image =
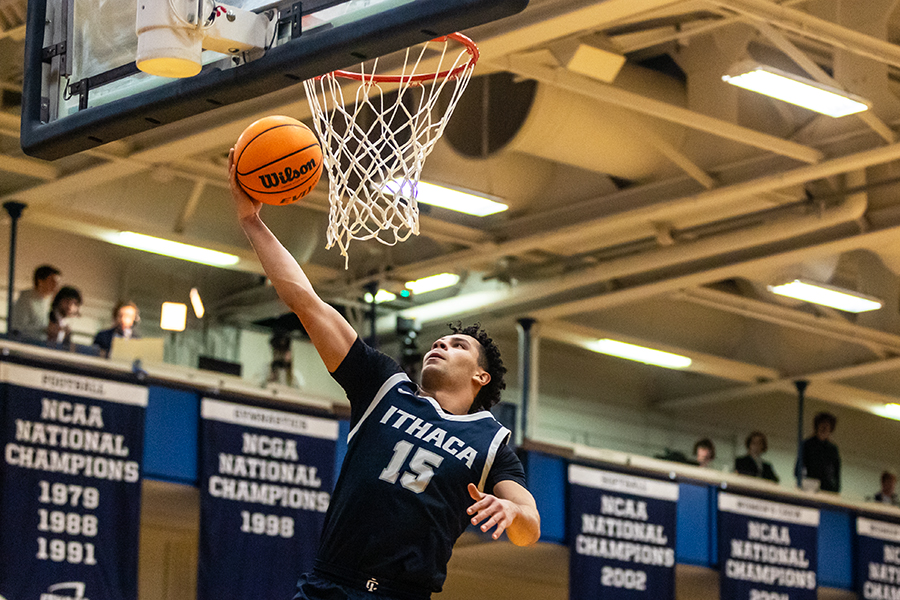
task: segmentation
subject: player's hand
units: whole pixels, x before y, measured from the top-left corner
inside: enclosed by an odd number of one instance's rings
[[[228,158],[228,168],[230,189],[239,222],[258,215],[261,207],[261,203],[251,198],[243,189],[237,181],[236,176],[236,168],[234,162],[234,149],[230,148]]]
[[[481,524],[479,528],[482,532],[486,532],[495,527],[492,538],[496,540],[514,521],[520,510],[519,506],[513,502],[480,492],[474,484],[468,483],[468,491],[475,503],[468,508],[467,513],[472,516],[471,521],[473,525]]]

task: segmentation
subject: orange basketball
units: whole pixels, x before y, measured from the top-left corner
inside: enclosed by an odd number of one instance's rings
[[[322,171],[322,151],[318,140],[313,132],[300,121],[286,116],[269,116],[256,121],[246,128],[237,141],[234,154],[237,180],[249,196],[263,203],[281,205],[296,202],[308,194],[318,184]]]

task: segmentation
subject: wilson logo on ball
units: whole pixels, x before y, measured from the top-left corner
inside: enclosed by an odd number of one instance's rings
[[[295,180],[300,179],[308,173],[317,169],[317,163],[315,159],[310,159],[307,163],[303,165],[298,169],[287,167],[281,172],[278,171],[259,175],[260,181],[264,188],[270,189],[281,185],[285,185]]]

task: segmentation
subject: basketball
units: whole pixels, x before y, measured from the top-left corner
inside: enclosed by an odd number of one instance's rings
[[[256,121],[246,128],[235,144],[234,153],[237,180],[246,193],[254,199],[267,204],[278,205],[290,204],[303,198],[317,185],[322,172],[322,149],[314,133],[302,122],[288,116],[269,116]]]

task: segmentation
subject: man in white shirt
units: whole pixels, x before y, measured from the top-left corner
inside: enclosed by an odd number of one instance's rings
[[[46,332],[49,321],[50,303],[60,286],[61,272],[55,267],[48,265],[42,265],[35,270],[33,278],[33,288],[22,291],[14,304],[8,329],[9,333],[16,336],[42,340],[46,338]]]

